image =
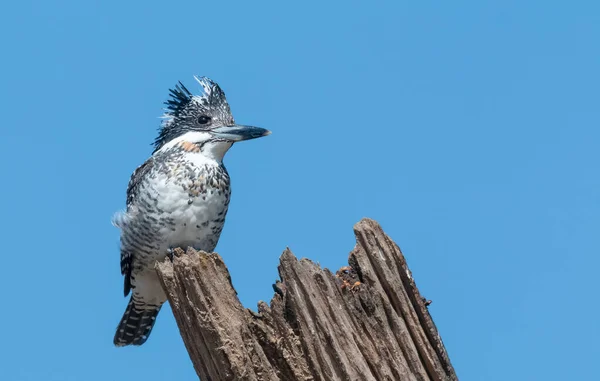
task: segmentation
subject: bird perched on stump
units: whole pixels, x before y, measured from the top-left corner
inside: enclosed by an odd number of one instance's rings
[[[133,290],[129,303],[116,331],[114,342],[115,346],[140,345],[147,340],[163,303],[167,300],[154,268],[154,263],[172,255],[173,249],[191,247],[211,253],[216,246],[223,227],[230,199],[230,179],[222,159],[233,143],[269,135],[270,131],[262,128],[235,124],[224,93],[217,83],[205,77],[194,77],[203,90],[195,96],[180,82],[171,90],[164,119],[155,142],[152,156],[133,172],[127,188],[126,211],[118,213],[112,221],[121,231],[121,272],[124,276],[124,293],[126,297]]]

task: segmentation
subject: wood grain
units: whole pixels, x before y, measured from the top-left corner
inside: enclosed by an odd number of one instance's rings
[[[307,259],[298,260],[288,248],[281,255],[279,268],[280,280],[273,285],[275,293],[269,305],[261,301],[256,313],[242,306],[232,285],[229,273],[219,254],[178,250],[174,259],[157,264],[157,270],[190,357],[201,380],[281,380],[285,381],[308,380],[378,380],[453,381],[457,378],[436,327],[418,290],[401,251],[374,220],[364,219],[354,226],[357,243],[349,257],[349,264],[334,274]]]

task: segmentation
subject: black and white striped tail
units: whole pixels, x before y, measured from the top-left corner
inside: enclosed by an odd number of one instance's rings
[[[153,306],[149,305],[143,306],[135,306],[133,294],[118,327],[114,339],[114,345],[118,346],[137,345],[141,345],[146,341],[150,334],[156,318],[162,306]]]

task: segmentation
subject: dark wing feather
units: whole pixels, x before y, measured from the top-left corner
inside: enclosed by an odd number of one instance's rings
[[[138,189],[144,177],[150,172],[153,167],[155,158],[151,157],[144,163],[137,168],[133,173],[128,184],[127,191],[126,204],[129,209],[129,207],[137,196]]]
[[[126,203],[128,211],[137,196],[140,184],[153,167],[154,163],[154,159],[150,158],[143,164],[137,168],[133,173],[128,184],[126,198]],[[131,278],[133,253],[121,249],[121,258],[120,260],[121,272],[124,277],[124,295],[127,296],[131,289]]]

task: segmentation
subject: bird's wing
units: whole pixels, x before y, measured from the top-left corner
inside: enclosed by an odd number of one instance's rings
[[[127,209],[129,211],[137,196],[140,185],[145,177],[154,166],[154,159],[151,157],[134,171],[127,186],[126,201]],[[126,297],[131,289],[131,278],[133,253],[127,250],[121,250],[121,256],[120,260],[121,274],[124,275],[124,294]]]
[[[138,188],[144,178],[150,171],[153,167],[155,158],[151,157],[134,171],[127,186],[127,190],[126,203],[128,209],[132,203],[137,195]]]

